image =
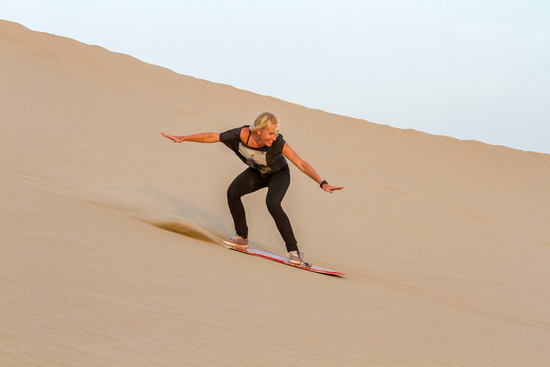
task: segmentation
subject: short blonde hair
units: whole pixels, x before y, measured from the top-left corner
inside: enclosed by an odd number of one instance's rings
[[[251,123],[249,127],[252,132],[255,132],[260,129],[264,129],[265,127],[269,127],[272,125],[279,125],[279,129],[280,127],[279,117],[270,112],[261,112],[255,119],[253,123]]]

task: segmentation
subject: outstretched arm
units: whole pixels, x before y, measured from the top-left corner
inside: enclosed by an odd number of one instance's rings
[[[321,179],[321,178],[310,164],[300,158],[292,149],[286,142],[283,148],[283,155],[287,158],[297,167],[316,182],[321,185],[322,189],[330,193],[332,193],[337,190],[341,190],[345,187],[335,187],[330,185]]]
[[[176,143],[180,143],[184,141],[206,143],[220,142],[219,133],[203,133],[185,136],[175,136],[166,134],[161,131],[161,135],[169,139],[170,139]]]

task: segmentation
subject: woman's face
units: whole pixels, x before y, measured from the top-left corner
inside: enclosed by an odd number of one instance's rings
[[[274,125],[269,125],[265,128],[261,129],[258,129],[257,131],[259,138],[259,143],[264,145],[267,146],[271,146],[276,139],[277,139],[279,126],[277,125],[279,124],[272,124]]]

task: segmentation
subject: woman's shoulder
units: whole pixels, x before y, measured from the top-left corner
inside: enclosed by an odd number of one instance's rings
[[[286,143],[281,133],[277,136],[277,138],[273,143],[271,147],[275,152],[277,154],[281,154],[283,150]]]
[[[238,129],[240,129],[239,137],[242,142],[246,142],[248,140],[248,136],[252,133],[251,132],[248,126],[244,126]]]
[[[244,126],[240,127],[236,127],[221,133],[220,136],[220,141],[224,142],[237,141],[242,140],[243,132],[246,129],[248,129],[248,127]]]
[[[286,145],[286,142],[282,134],[279,133],[275,141],[275,144],[282,146],[284,146],[285,143]]]

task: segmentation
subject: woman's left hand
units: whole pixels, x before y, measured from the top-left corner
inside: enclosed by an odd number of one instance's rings
[[[343,187],[338,187],[332,186],[327,183],[324,183],[322,187],[323,190],[329,193],[333,193],[335,191],[341,190],[345,188]]]

